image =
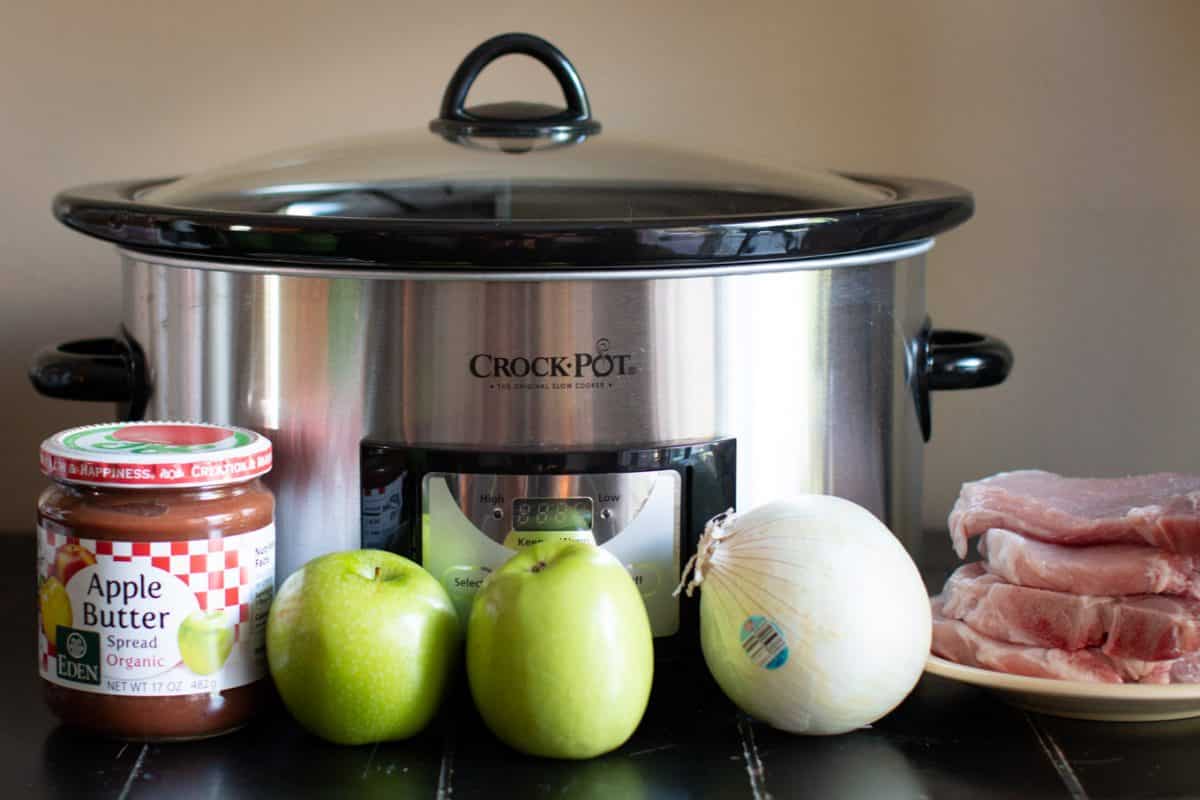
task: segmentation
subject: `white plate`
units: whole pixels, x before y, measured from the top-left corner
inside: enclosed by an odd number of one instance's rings
[[[962,665],[931,655],[927,661],[926,672],[956,681],[981,687],[999,693],[1004,700],[1020,708],[1051,715],[1091,720],[1141,722],[1180,719],[1200,716],[1200,684],[1154,685],[1098,683],[1027,677]]]

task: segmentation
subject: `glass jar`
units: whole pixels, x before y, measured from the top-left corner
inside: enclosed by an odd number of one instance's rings
[[[399,552],[402,546],[399,540],[402,524],[404,470],[386,450],[368,446],[363,449],[361,472],[361,547],[369,549],[380,549]]]
[[[228,732],[246,724],[270,699],[265,652],[265,627],[274,586],[274,497],[258,478],[271,468],[271,443],[255,432],[213,425],[145,422],[92,426],[65,431],[46,440],[41,447],[42,471],[55,482],[40,496],[38,540],[39,667],[50,711],[71,726],[122,739],[167,740],[200,738]]]

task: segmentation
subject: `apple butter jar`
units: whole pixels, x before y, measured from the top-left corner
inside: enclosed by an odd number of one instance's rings
[[[269,440],[250,430],[198,423],[134,422],[77,427],[48,438],[41,446],[41,469],[54,483],[39,497],[37,562],[39,667],[49,708],[66,724],[102,735],[135,740],[183,740],[219,735],[242,726],[271,699],[265,659],[265,627],[274,587],[274,497],[258,478],[271,469],[272,451]]]

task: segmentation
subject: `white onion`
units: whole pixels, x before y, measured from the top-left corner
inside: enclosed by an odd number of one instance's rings
[[[707,665],[724,692],[745,712],[779,729],[797,733],[836,735],[876,721],[900,703],[914,687],[923,670],[930,649],[931,619],[929,600],[915,564],[892,533],[867,510],[847,500],[825,495],[809,495],[767,504],[744,514],[725,513],[708,523],[695,556],[683,572],[689,594],[701,585],[701,643]]]

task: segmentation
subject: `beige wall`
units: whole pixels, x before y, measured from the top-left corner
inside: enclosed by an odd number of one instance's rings
[[[942,177],[975,190],[976,219],[940,241],[931,258],[928,303],[936,324],[989,331],[1008,338],[1019,358],[1009,385],[993,390],[937,396],[927,463],[926,518],[940,524],[961,481],[1001,469],[1035,465],[1064,472],[1103,475],[1163,469],[1200,471],[1199,350],[1200,148],[1200,3],[1027,1],[686,3],[378,2],[19,2],[8,0],[0,29],[0,234],[0,388],[8,453],[0,465],[0,529],[28,529],[37,490],[36,445],[43,435],[72,424],[96,421],[109,409],[38,399],[25,382],[24,361],[39,343],[108,333],[118,320],[119,288],[114,252],[57,225],[47,209],[54,190],[86,181],[185,172],[264,150],[361,132],[422,126],[434,113],[446,78],[469,48],[493,33],[522,28],[549,37],[576,61],[606,128],[789,166],[812,165]],[[553,98],[552,82],[530,64],[505,62],[483,79],[474,99]]]

